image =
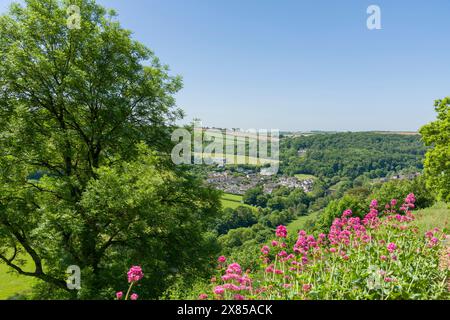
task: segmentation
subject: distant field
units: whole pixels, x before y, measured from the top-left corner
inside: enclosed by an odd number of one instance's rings
[[[408,135],[418,135],[421,133],[417,132],[401,131],[374,131],[374,133],[385,134],[391,134]]]
[[[287,224],[288,233],[291,234],[297,234],[298,232],[299,231],[305,228],[305,224],[307,220],[317,217],[317,216],[319,213],[319,211],[307,215],[303,216],[302,216],[293,221],[288,225]]]
[[[318,178],[313,175],[305,174],[295,174],[294,176],[299,180],[310,180],[308,179],[314,180]]]
[[[0,263],[0,300],[6,300],[13,297],[17,295],[23,295],[30,292],[31,288],[35,282],[33,278],[25,276],[21,276],[14,272],[10,272],[12,269],[7,266],[3,263]],[[31,271],[28,267],[32,264],[27,262],[24,270]]]
[[[441,229],[444,229],[447,234],[450,234],[450,210],[447,204],[443,203],[437,203],[432,207],[420,210],[415,213],[417,220],[413,223],[419,228],[420,232],[424,233],[429,230],[437,227]]]
[[[225,193],[222,197],[221,201],[222,203],[223,208],[230,208],[235,209],[240,206],[244,206],[252,208],[252,207],[242,202],[243,197],[239,195],[236,195]]]
[[[235,164],[248,164],[261,165],[273,163],[277,163],[280,161],[269,159],[265,159],[261,158],[261,159],[254,157],[250,157],[246,155],[235,155],[234,160]],[[226,159],[225,155],[221,153],[216,153],[212,158],[220,159],[224,158]],[[194,155],[200,156],[200,154],[198,153],[194,153]],[[209,158],[204,155],[203,159]],[[232,163],[227,163],[230,164],[234,164]]]

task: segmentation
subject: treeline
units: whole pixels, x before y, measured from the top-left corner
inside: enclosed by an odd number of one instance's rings
[[[286,174],[291,175],[299,173],[311,174],[320,177],[332,178],[336,177],[354,179],[364,174],[370,178],[384,177],[406,168],[416,168],[418,172],[423,169],[423,163],[424,155],[427,149],[422,143],[419,135],[382,134],[378,133],[364,132],[360,133],[349,133],[321,134],[283,139],[280,146],[281,171]],[[298,150],[303,150],[300,155]]]

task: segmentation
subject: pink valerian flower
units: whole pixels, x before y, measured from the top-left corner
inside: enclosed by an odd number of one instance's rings
[[[225,289],[221,286],[216,286],[214,290],[214,293],[218,295],[222,295],[225,291]]]
[[[384,255],[381,255],[380,258],[382,261],[386,261],[387,259],[388,258]]]
[[[372,208],[377,208],[378,206],[378,201],[375,199],[371,201],[370,206]]]
[[[208,295],[203,293],[204,294],[200,294],[199,296],[199,300],[204,300],[208,299]]]
[[[242,272],[241,266],[237,263],[233,263],[229,265],[226,271],[227,274],[233,273],[238,274],[240,275]]]
[[[261,250],[261,251],[264,255],[268,255],[270,251],[270,248],[267,246],[263,246]]]
[[[433,238],[434,234],[434,232],[432,231],[428,231],[425,233],[425,237],[429,239]]]
[[[245,300],[245,297],[239,294],[235,294],[234,297],[235,300]]]
[[[390,203],[391,206],[394,207],[397,205],[398,201],[396,199],[392,199]]]
[[[405,200],[406,205],[407,204],[414,204],[416,201],[415,195],[413,193],[409,193]]]
[[[225,289],[233,291],[239,291],[241,290],[240,286],[235,285],[237,284],[229,283],[224,283],[226,284],[222,285],[222,288]]]
[[[140,266],[132,266],[128,272],[127,274],[128,278],[128,282],[131,283],[136,282],[142,279],[144,275]]]
[[[429,242],[428,245],[428,247],[433,247],[435,246],[439,243],[439,239],[435,237],[432,237]]]
[[[116,293],[116,296],[117,300],[121,300],[123,296],[123,292],[121,291],[120,291]]]
[[[352,210],[348,209],[344,211],[342,217],[345,218],[350,217],[352,214]]]
[[[397,248],[396,244],[394,243],[389,243],[387,246],[388,251],[391,253],[393,253]]]
[[[274,273],[280,275],[283,274],[285,273],[281,270],[277,269],[273,272],[276,272]]]
[[[225,256],[221,256],[218,258],[218,262],[221,263],[221,264],[226,262],[226,257]]]
[[[268,266],[265,270],[266,273],[273,273],[274,271],[274,267],[275,266],[272,265]]]
[[[276,236],[280,238],[286,238],[287,236],[287,228],[285,226],[281,225],[276,228]]]
[[[273,247],[277,247],[278,246],[278,242],[274,240],[271,242],[271,244]]]
[[[130,297],[131,300],[137,300],[139,296],[137,295],[139,294],[133,293]]]
[[[278,254],[279,257],[287,257],[288,255],[288,253],[287,252],[283,250],[284,251],[280,251]]]
[[[308,292],[312,289],[312,285],[310,284],[303,284],[302,288],[304,292]]]

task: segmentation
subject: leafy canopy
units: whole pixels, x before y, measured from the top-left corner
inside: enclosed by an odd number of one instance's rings
[[[176,107],[173,95],[182,87],[180,77],[172,77],[151,51],[131,37],[131,32],[122,28],[112,12],[108,12],[92,0],[61,1],[53,0],[26,0],[24,6],[16,4],[11,6],[9,13],[0,17],[0,205],[0,260],[21,274],[42,279],[45,292],[51,286],[57,294],[74,296],[75,292],[66,292],[65,271],[69,265],[79,265],[82,271],[82,288],[78,297],[111,297],[116,279],[132,264],[141,264],[147,276],[142,283],[148,297],[157,297],[175,273],[188,275],[200,272],[205,258],[214,247],[205,232],[207,223],[213,220],[219,202],[217,194],[210,191],[169,163],[167,153],[171,149],[170,134],[174,121],[183,115]],[[67,26],[68,5],[77,5],[80,9],[81,20],[79,29],[72,29]],[[34,266],[32,272],[22,269],[21,258],[26,255],[32,258]]]
[[[436,193],[439,199],[450,202],[450,96],[441,100],[437,100],[435,103],[435,109],[438,115],[436,120],[422,127],[420,130],[424,143],[433,147],[427,152],[424,164],[425,174],[427,178],[427,186]]]

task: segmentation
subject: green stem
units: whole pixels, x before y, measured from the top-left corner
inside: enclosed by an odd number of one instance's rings
[[[133,286],[135,282],[132,282],[129,287],[125,297],[125,300],[128,300],[128,297],[131,291],[131,289]]]

